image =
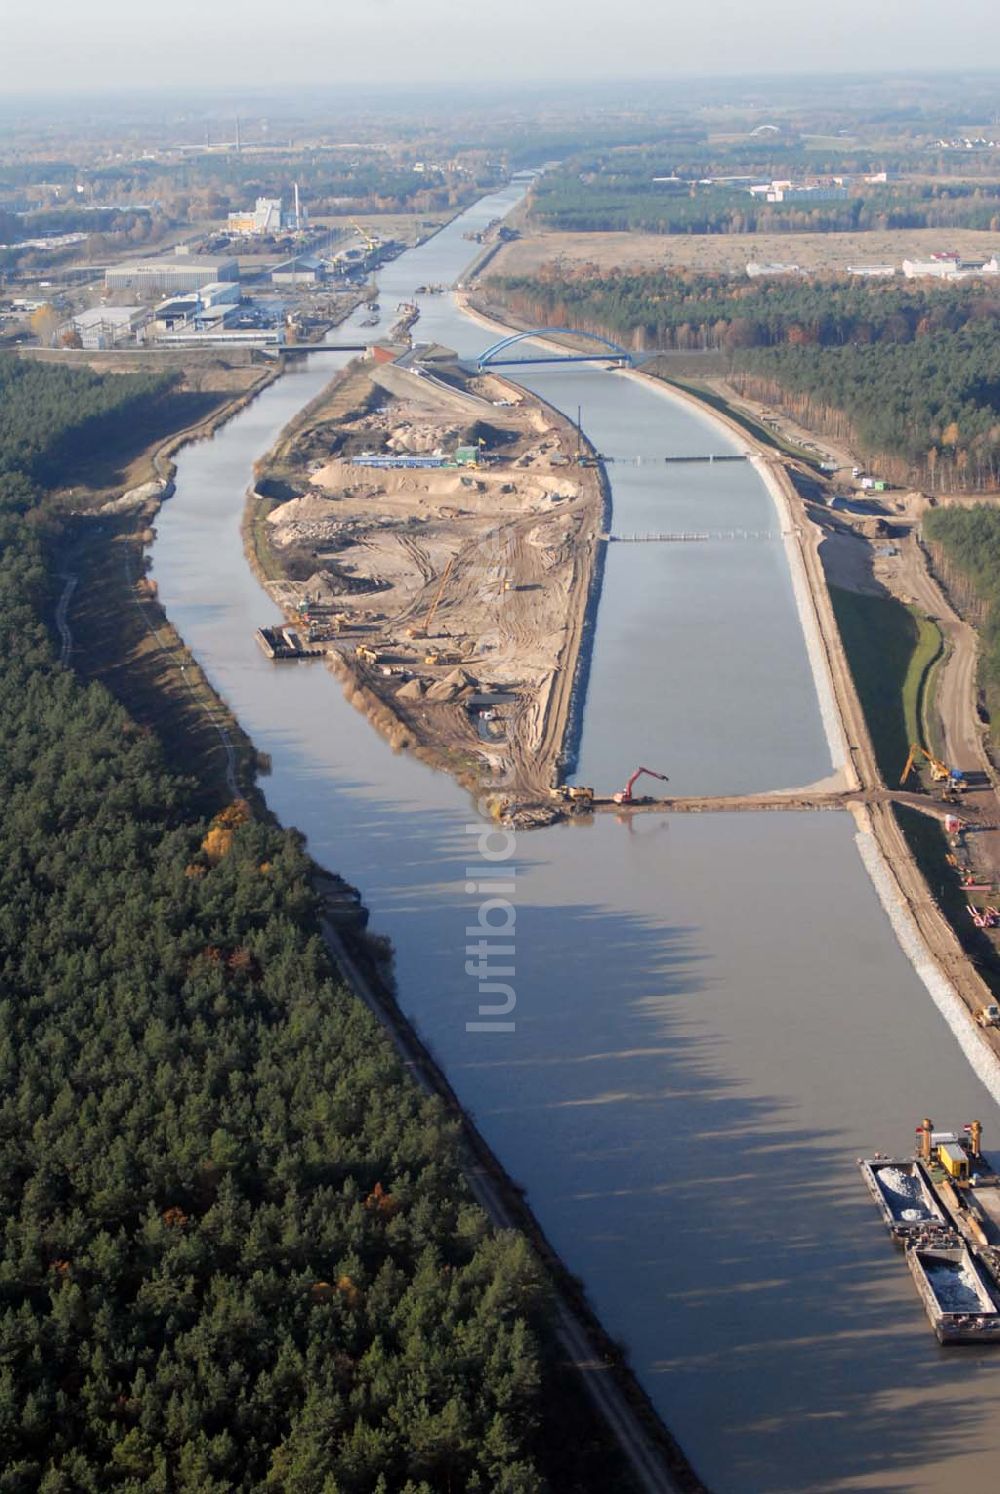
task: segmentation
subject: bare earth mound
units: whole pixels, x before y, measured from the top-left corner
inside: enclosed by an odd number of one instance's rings
[[[308,624],[311,646],[325,648],[352,682],[374,720],[395,742],[407,737],[429,759],[478,784],[504,776],[516,794],[539,796],[552,782],[562,742],[600,525],[601,501],[597,473],[575,461],[576,432],[563,418],[492,376],[465,379],[454,369],[447,380],[390,365],[371,370],[366,388],[356,368],[350,374],[359,409],[308,429],[308,459],[296,460],[294,432],[286,434],[261,476],[298,494],[265,510],[267,544],[285,579],[270,586],[289,617]],[[404,466],[409,458],[436,465]]]

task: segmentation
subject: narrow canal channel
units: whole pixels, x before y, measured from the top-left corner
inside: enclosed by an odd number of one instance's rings
[[[479,999],[464,953],[479,901],[465,889],[479,829],[470,799],[451,782],[381,742],[322,665],[272,666],[253,644],[253,629],[277,614],[246,565],[238,529],[253,462],[336,369],[336,355],[321,355],[285,376],[211,439],[183,451],[152,555],[165,609],[258,746],[274,760],[262,787],[280,819],[305,831],[313,857],[361,887],[376,929],[394,940],[401,1003],[444,1065],[455,1087],[613,1334],[627,1343],[636,1372],[704,1479],[719,1494],[835,1489],[992,1490],[1000,1445],[1000,1354],[939,1349],[903,1265],[882,1230],[853,1161],[861,1153],[908,1150],[922,1115],[952,1126],[981,1115],[988,1148],[1000,1145],[1000,1119],[896,942],[858,856],[846,814],[603,817],[517,838],[516,1031],[470,1034]],[[668,772],[677,792],[780,787],[821,778],[831,767],[780,540],[727,538],[733,529],[778,530],[776,518],[753,470],[741,463],[672,470],[620,462],[611,466],[617,531],[690,526],[717,536],[699,545],[613,545],[600,607],[578,775],[607,790],[641,761]],[[535,372],[530,386],[576,414],[602,451],[620,457],[729,449],[728,436],[614,372]],[[487,199],[381,275],[383,320],[421,284],[452,283],[470,256],[462,234],[509,210],[520,194],[515,186]],[[425,297],[416,335],[470,353],[491,340],[444,296]]]

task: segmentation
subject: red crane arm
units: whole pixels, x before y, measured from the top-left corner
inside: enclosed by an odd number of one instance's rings
[[[632,796],[632,788],[639,777],[644,774],[664,781],[668,781],[668,775],[660,773],[642,766],[639,766],[630,777],[623,792],[622,798],[623,802],[629,802]]]

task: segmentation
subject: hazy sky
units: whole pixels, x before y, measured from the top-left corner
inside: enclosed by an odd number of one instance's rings
[[[138,0],[4,0],[2,28],[5,90],[67,89],[77,92],[118,88],[266,85],[387,82],[508,77],[633,76],[803,71],[861,72],[990,67],[997,27],[996,0],[960,0],[943,7],[938,0],[700,0],[434,0],[243,0],[159,0],[147,5]]]

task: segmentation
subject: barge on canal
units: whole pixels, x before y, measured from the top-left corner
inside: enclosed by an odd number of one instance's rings
[[[960,1132],[938,1132],[927,1118],[916,1130],[918,1144],[915,1157],[902,1160],[883,1156],[859,1160],[860,1169],[892,1239],[904,1248],[907,1264],[934,1332],[942,1345],[1000,1343],[1000,1178],[981,1153],[982,1124],[973,1121]]]
[[[259,646],[268,658],[275,660],[299,658],[322,657],[324,649],[309,646],[296,629],[289,626],[281,627],[259,627],[255,633],[255,638]]]
[[[901,1245],[925,1233],[936,1225],[947,1230],[949,1224],[926,1173],[917,1159],[904,1160],[876,1158],[862,1161],[860,1165],[866,1183],[878,1207],[888,1231],[896,1243]]]
[[[965,1245],[914,1244],[906,1252],[907,1263],[935,1334],[942,1345],[957,1343],[983,1343],[1000,1341],[1000,1318],[996,1281],[987,1275],[977,1256]]]

